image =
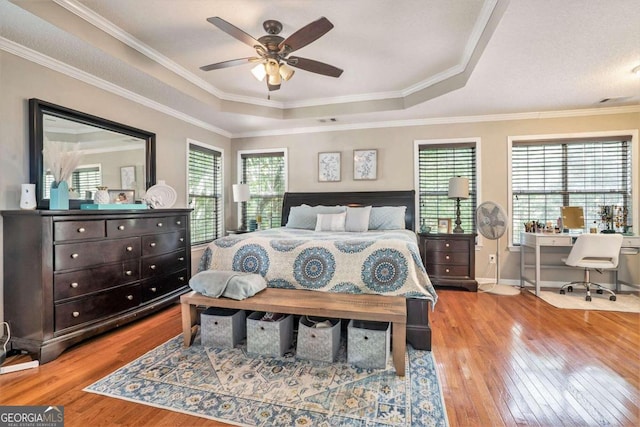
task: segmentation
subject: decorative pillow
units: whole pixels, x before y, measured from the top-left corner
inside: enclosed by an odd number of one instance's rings
[[[323,214],[340,213],[345,212],[345,206],[309,206],[303,205],[301,206],[297,206],[291,207],[286,225],[287,228],[293,228],[315,230],[317,219],[317,214]]]
[[[372,207],[368,206],[366,207],[347,207],[346,212],[345,231],[352,232],[364,232],[368,230],[369,226],[370,215]]]
[[[317,222],[315,227],[315,231],[345,231],[346,211],[341,213],[331,214],[317,214]]]
[[[368,230],[388,230],[405,229],[405,218],[406,206],[388,206],[386,207],[373,207],[371,211]]]
[[[266,280],[259,274],[231,271],[207,270],[198,273],[191,277],[189,281],[189,286],[194,290],[206,296],[217,298],[222,296],[238,300],[241,300],[252,296],[266,288]]]

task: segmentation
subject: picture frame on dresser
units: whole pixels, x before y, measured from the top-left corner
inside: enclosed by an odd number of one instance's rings
[[[439,218],[437,224],[438,224],[438,228],[437,229],[438,233],[443,233],[448,234],[446,233],[451,233],[451,219],[447,218]]]

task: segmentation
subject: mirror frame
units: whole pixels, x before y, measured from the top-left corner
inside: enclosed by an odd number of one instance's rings
[[[29,176],[30,182],[36,184],[37,209],[49,209],[49,199],[43,199],[43,180],[44,164],[42,155],[44,136],[43,115],[46,114],[115,132],[142,139],[145,143],[145,190],[156,184],[156,159],[155,154],[156,134],[95,116],[37,99],[33,98],[29,100],[29,150],[30,172]],[[93,200],[73,199],[70,201],[70,209],[80,209],[80,205],[84,203],[93,203]]]

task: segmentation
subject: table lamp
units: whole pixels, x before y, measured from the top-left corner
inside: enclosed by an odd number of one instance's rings
[[[246,202],[250,200],[250,193],[248,184],[233,184],[232,187],[233,194],[233,198],[234,202],[238,203],[242,203],[241,216],[241,230],[246,230]]]
[[[460,211],[460,200],[469,198],[469,182],[468,178],[461,177],[457,176],[449,179],[448,198],[456,200],[456,218],[455,222],[456,226],[453,231],[453,233],[463,233],[464,231],[461,226]]]

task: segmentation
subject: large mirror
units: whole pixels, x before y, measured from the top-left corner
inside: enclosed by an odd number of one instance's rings
[[[124,190],[136,200],[140,200],[148,188],[155,184],[155,134],[43,101],[38,99],[29,99],[30,148],[30,182],[35,183],[38,207],[45,210],[49,205],[49,192],[53,177],[45,166],[42,153],[47,144],[54,144],[67,150],[78,151],[81,155],[80,162],[71,175],[68,182],[70,189],[70,209],[78,209],[82,203],[91,203],[97,187],[106,187],[111,190]]]

